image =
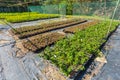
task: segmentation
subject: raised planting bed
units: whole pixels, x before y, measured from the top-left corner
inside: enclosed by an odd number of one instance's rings
[[[105,38],[107,34],[109,26],[109,21],[105,21],[107,22],[101,22],[98,24],[97,24],[85,29],[86,30],[82,30],[75,33],[74,36],[63,39],[59,41],[55,44],[53,48],[48,47],[44,50],[44,54],[42,55],[45,59],[49,60],[57,66],[60,70],[61,71],[67,76],[70,76],[71,73],[79,71],[78,72],[81,70],[84,70],[85,67],[86,69],[85,64],[92,58],[89,56],[93,55],[98,56],[100,52],[100,48],[99,50],[101,44],[102,44],[106,41]],[[117,22],[113,22],[110,29],[110,32],[114,30],[119,23]]]
[[[15,23],[16,22],[22,22],[35,20],[42,19],[55,18],[59,17],[59,15],[53,14],[42,14],[35,12],[24,12],[22,13],[0,13],[0,18],[2,18],[3,20],[3,18],[7,20],[9,22]]]
[[[47,32],[53,30],[66,27],[72,25],[78,24],[81,23],[86,22],[86,20],[76,20],[78,21],[74,20],[69,20],[71,21],[63,22],[56,23],[52,24],[54,23],[50,24],[49,23],[44,25],[35,27],[35,28],[32,27],[28,28],[30,27],[24,28],[12,29],[11,32],[16,35],[19,36],[17,37],[21,39],[36,35],[38,34]]]
[[[65,37],[65,36],[66,35],[55,32],[52,32],[54,33],[49,33],[37,35],[27,39],[23,40],[22,44],[23,44],[24,47],[30,51],[36,52],[36,51],[40,50],[40,49],[45,47],[56,42],[57,41]]]
[[[48,23],[44,23],[40,25],[32,26],[27,26],[13,29],[10,30],[15,34],[18,34],[26,32],[40,29],[52,27],[61,25],[66,24],[77,21],[81,20],[80,21],[82,20],[80,19],[69,19],[65,21],[60,21]]]
[[[95,21],[88,22],[80,25],[67,28],[63,30],[65,33],[75,33],[76,32],[84,29],[94,25],[98,23],[100,21],[93,20]]]

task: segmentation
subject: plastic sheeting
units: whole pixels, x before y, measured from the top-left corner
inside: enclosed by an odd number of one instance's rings
[[[40,79],[47,80],[45,76],[41,71],[41,70],[45,68],[46,64],[44,63],[42,58],[36,57],[38,56],[31,54],[33,53],[28,53],[28,55],[27,55],[23,58],[17,58],[16,56],[16,52],[17,50],[13,47],[15,47],[14,40],[12,37],[12,36],[9,35],[7,31],[9,29],[4,29],[0,35],[0,41],[7,41],[6,43],[2,43],[0,42],[0,80],[38,80],[38,76],[39,78]],[[2,25],[1,24],[1,28],[2,26],[4,27],[6,26]]]

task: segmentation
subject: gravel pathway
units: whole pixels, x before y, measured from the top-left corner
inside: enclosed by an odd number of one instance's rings
[[[104,49],[106,50],[103,51],[106,56],[107,62],[103,67],[97,76],[93,77],[92,80],[120,80],[120,25],[110,38],[106,44],[106,45]]]

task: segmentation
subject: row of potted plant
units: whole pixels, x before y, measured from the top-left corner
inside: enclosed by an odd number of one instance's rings
[[[34,36],[25,40],[24,39],[22,43],[24,47],[30,51],[33,51],[34,52],[41,49],[42,48],[43,48],[49,45],[54,43],[59,40],[65,37],[65,35],[55,32],[51,32],[53,33],[47,33]]]

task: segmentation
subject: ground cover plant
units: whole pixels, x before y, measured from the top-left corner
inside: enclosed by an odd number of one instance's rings
[[[16,35],[21,39],[32,36],[42,33],[47,32],[51,30],[62,28],[64,28],[64,27],[76,24],[84,22],[86,22],[86,20],[76,19],[73,20],[63,21],[55,23],[51,23],[43,24],[42,25],[33,27],[34,26],[30,27],[24,27],[13,29],[11,29],[11,32]]]
[[[96,55],[97,57],[100,51],[99,48],[102,43],[106,41],[105,38],[107,34],[110,22],[108,21],[104,22],[102,22],[87,28],[85,30],[79,31],[74,34],[75,35],[61,40],[57,42],[56,43],[53,48],[48,47],[44,50],[43,55],[39,55],[42,56],[46,59],[49,60],[57,66],[60,70],[61,71],[66,75],[69,75],[72,71],[76,71],[81,70],[84,68],[84,64],[88,61],[91,55]],[[118,24],[118,22],[113,22],[110,28],[110,32],[114,30]]]
[[[22,43],[24,47],[30,51],[33,51],[34,52],[41,49],[42,48],[43,48],[49,45],[54,43],[59,40],[65,37],[65,35],[55,32],[51,33],[49,33],[37,35],[30,38],[26,40],[22,40],[24,41]]]
[[[42,14],[35,12],[24,12],[22,13],[0,13],[0,18],[3,18],[9,22],[14,22],[12,23],[17,22],[22,22],[34,20],[43,19],[52,18],[56,18],[60,16],[56,14]]]

